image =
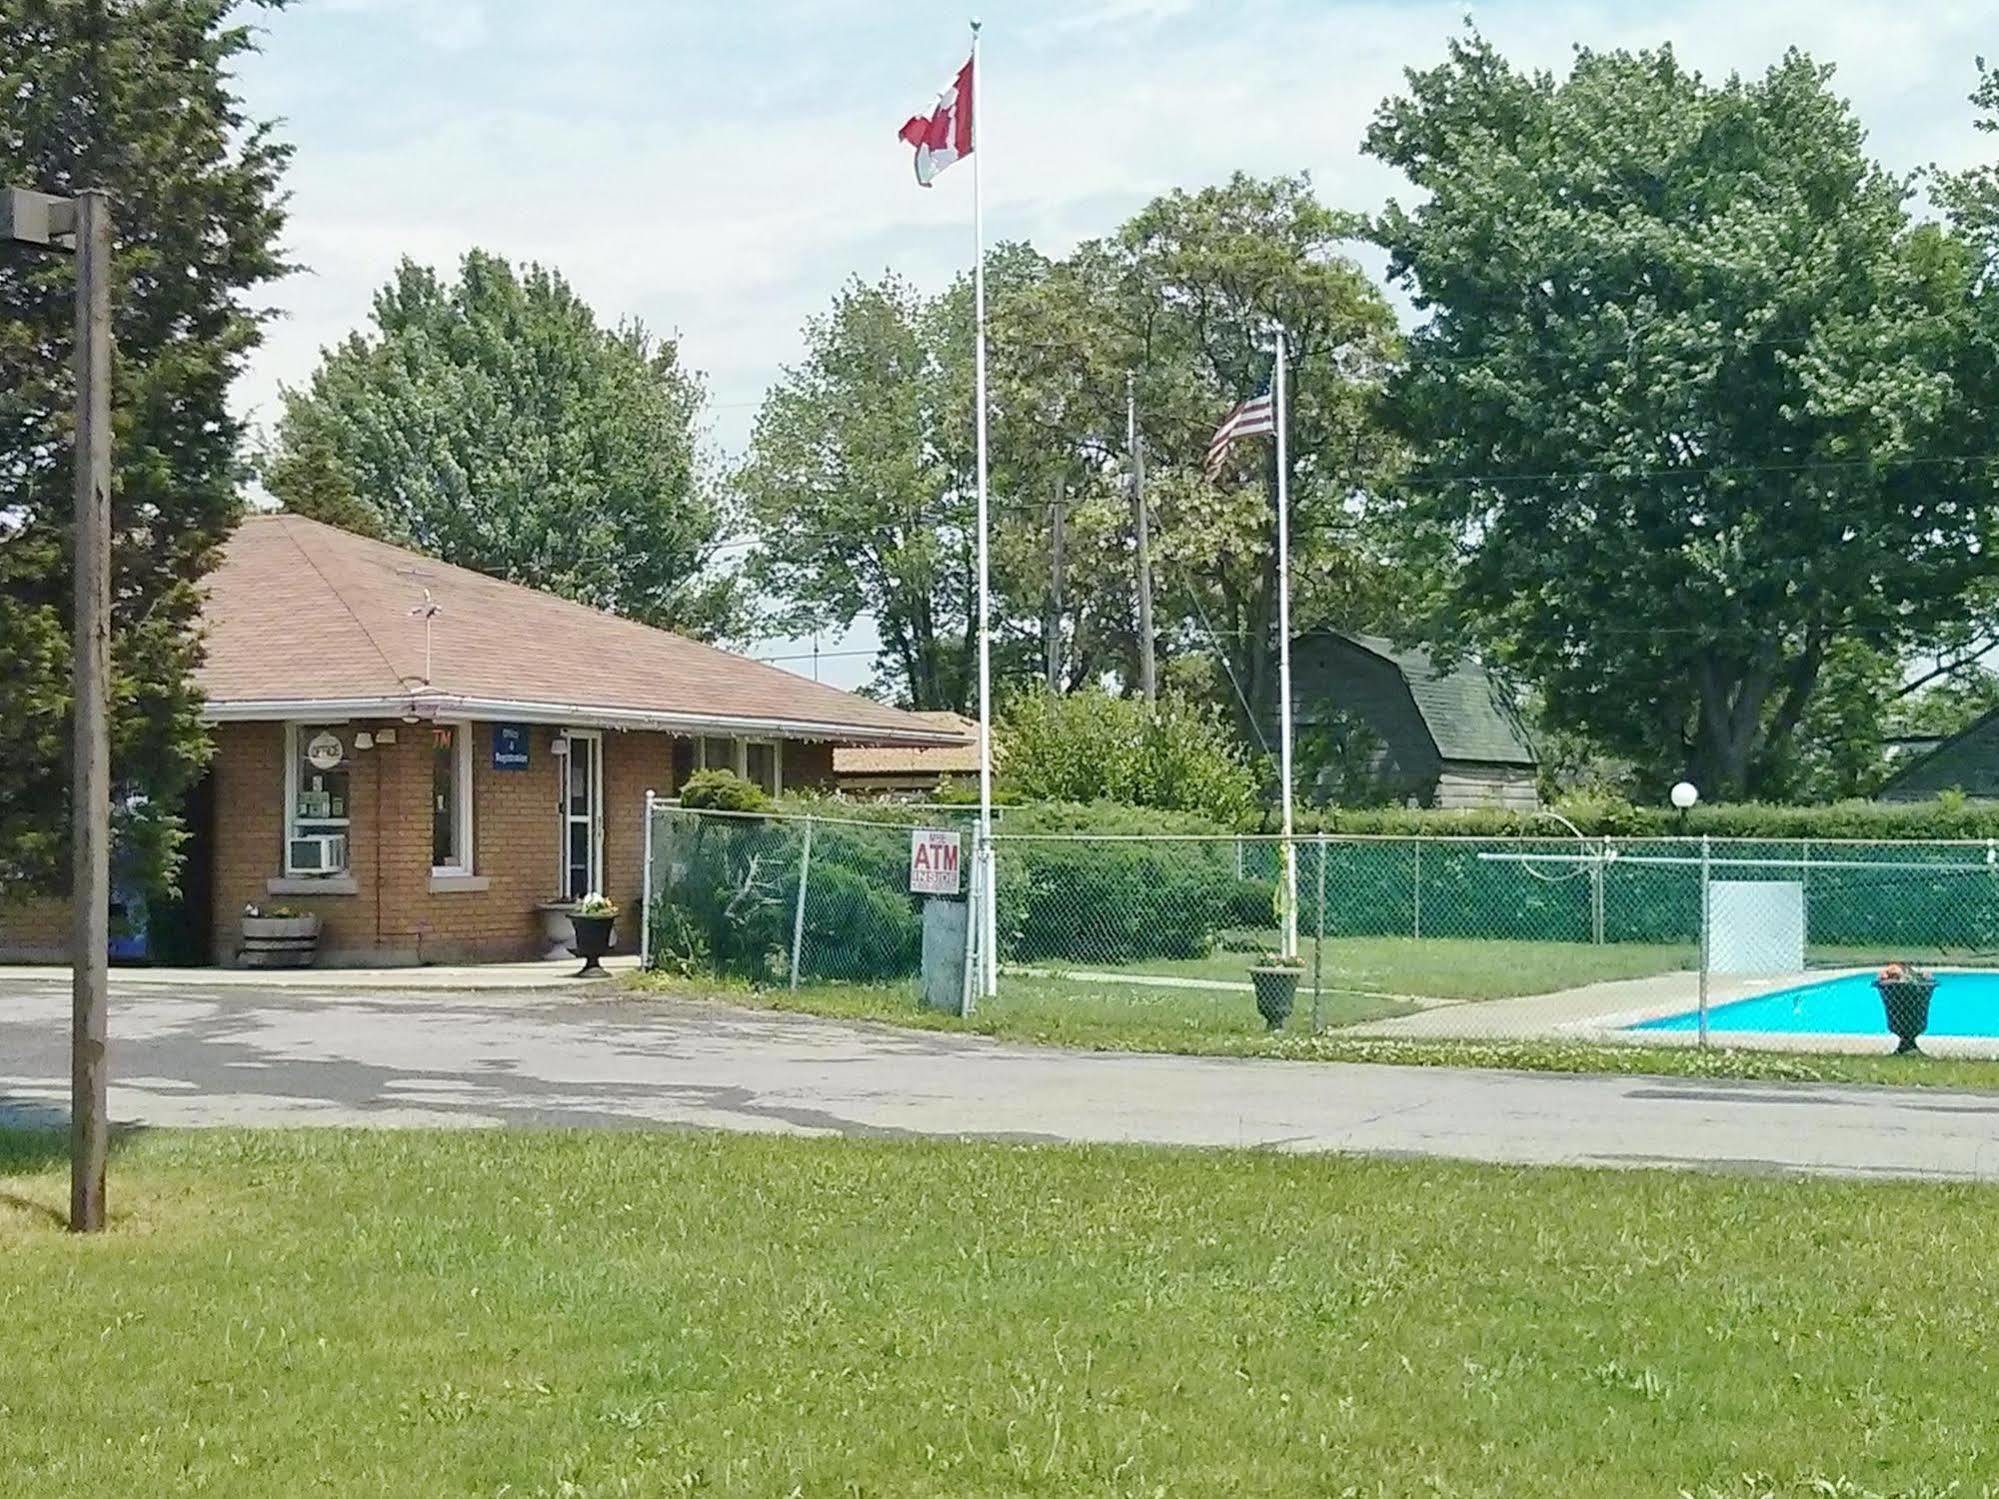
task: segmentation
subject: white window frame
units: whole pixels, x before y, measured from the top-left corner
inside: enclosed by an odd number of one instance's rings
[[[349,838],[346,863],[339,870],[294,870],[290,858],[292,840],[306,835],[299,832],[300,820],[297,816],[302,751],[300,737],[302,729],[345,728],[347,721],[339,719],[314,719],[285,722],[285,756],[283,836],[281,867],[285,878],[309,879],[342,877],[351,874],[353,852],[351,840],[352,802],[353,793],[351,736],[349,755],[349,803],[346,816],[305,819],[315,829],[338,829]]]
[[[458,852],[458,862],[442,865],[432,863],[432,876],[469,876],[474,874],[474,839],[471,746],[474,728],[470,722],[440,721],[433,726],[452,729],[455,737],[454,842]],[[427,760],[427,772],[433,767]]]
[[[605,799],[603,737],[599,729],[566,729],[561,732],[567,743],[557,787],[558,897],[567,900],[581,899],[567,890],[571,825],[578,820],[570,810],[570,760],[584,746],[592,761],[591,776],[593,795],[589,816],[592,830],[592,863],[589,893],[604,891],[604,805]]]
[[[749,747],[753,744],[767,746],[773,750],[773,784],[769,791],[772,796],[782,795],[784,779],[784,739],[763,736],[739,737],[715,735],[701,735],[694,738],[696,771],[721,769],[730,771],[745,781],[749,779],[747,765]],[[709,742],[715,738],[729,738],[731,750],[731,763],[724,765],[709,764],[707,751]]]

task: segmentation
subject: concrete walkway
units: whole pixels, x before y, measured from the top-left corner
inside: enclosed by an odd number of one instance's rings
[[[204,981],[166,988],[121,974],[114,983],[111,1109],[118,1120],[141,1125],[257,1124],[679,1126],[881,1136],[965,1136],[1024,1141],[1122,1141],[1454,1157],[1493,1162],[1698,1167],[1967,1181],[1999,1177],[1999,1095],[1061,1052],[1003,1045],[970,1038],[751,1012],[721,1005],[612,995],[303,988]],[[68,991],[61,973],[0,977],[0,1123],[58,1125],[66,1110]]]

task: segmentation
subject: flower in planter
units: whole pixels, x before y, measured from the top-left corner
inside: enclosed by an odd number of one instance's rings
[[[572,914],[587,917],[614,917],[618,912],[618,905],[600,892],[590,892],[575,904]]]
[[[1932,977],[1926,970],[1915,964],[1891,961],[1878,972],[1876,982],[1881,984],[1908,983],[1932,983]]]

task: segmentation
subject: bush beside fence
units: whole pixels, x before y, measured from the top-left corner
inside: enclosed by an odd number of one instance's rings
[[[881,821],[793,815],[730,816],[663,807],[655,812],[649,946],[654,966],[762,983],[823,980],[894,982],[914,979],[921,959],[922,901],[907,893],[909,827],[944,820],[918,808]],[[1700,940],[1701,839],[1427,839],[1324,836],[1300,838],[1300,931],[1334,938],[1401,937],[1573,944],[1692,946]],[[1133,967],[1207,957],[1236,929],[1248,945],[1268,944],[1277,923],[1278,840],[1201,831],[1154,837],[1059,830],[1082,819],[1075,811],[1020,810],[996,841],[996,919],[1002,963]],[[1814,949],[1891,954],[1999,952],[1999,846],[1975,843],[1760,840],[1709,840],[1714,880],[1794,882],[1803,888],[1807,940]],[[971,829],[961,828],[963,868],[970,869]]]

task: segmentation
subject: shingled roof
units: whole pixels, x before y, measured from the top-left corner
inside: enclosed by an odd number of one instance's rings
[[[950,711],[918,710],[912,714],[944,732],[959,736],[952,745],[927,748],[894,746],[888,747],[844,747],[834,750],[835,776],[888,777],[974,775],[978,773],[978,721]]]
[[[755,733],[863,744],[956,745],[961,735],[907,713],[681,636],[294,515],[265,513],[243,520],[205,584],[206,661],[198,676],[211,720],[279,719],[337,712],[354,716],[396,713],[722,733]],[[425,594],[436,608],[426,645]]]
[[[1419,713],[1443,760],[1534,767],[1537,758],[1510,707],[1505,703],[1489,673],[1467,660],[1447,670],[1438,667],[1421,648],[1398,648],[1380,637],[1348,635],[1346,639],[1398,667]]]

